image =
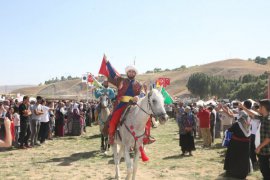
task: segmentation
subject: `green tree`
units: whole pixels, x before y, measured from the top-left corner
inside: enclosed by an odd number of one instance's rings
[[[67,79],[63,76],[61,76],[61,81],[65,81]]]
[[[157,72],[161,72],[163,70],[160,68],[154,68],[154,72],[156,73]]]
[[[197,95],[203,98],[209,95],[210,89],[210,79],[206,74],[202,73],[194,73],[196,74],[192,74],[189,79],[187,85],[188,90],[195,95]]]
[[[255,63],[259,64],[266,65],[268,61],[267,59],[259,56],[257,56],[254,61],[255,61]]]

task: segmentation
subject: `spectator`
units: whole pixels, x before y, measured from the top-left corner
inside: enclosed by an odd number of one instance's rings
[[[221,114],[219,112],[219,107],[215,107],[216,114],[216,118],[215,131],[215,138],[221,138]]]
[[[197,116],[199,119],[201,132],[203,140],[203,147],[210,147],[211,145],[211,141],[210,124],[210,112],[202,106],[200,104],[199,107],[199,111],[197,115]]]
[[[53,134],[55,127],[55,121],[54,108],[53,110],[54,106],[54,102],[51,102],[47,105],[51,108],[51,111],[49,111],[49,129],[48,136],[48,140],[52,140]]]
[[[41,104],[42,98],[41,96],[37,96],[37,102],[33,105],[32,109],[31,126],[31,146],[35,146],[35,145],[39,146],[40,145],[36,142],[38,141],[38,136],[40,128],[41,119],[44,112],[42,110],[42,106]]]
[[[260,143],[257,148],[256,151],[259,157],[259,163],[261,172],[265,180],[269,180],[270,178],[270,100],[266,99],[259,102],[260,104],[259,111],[260,116],[256,115],[257,114],[252,111],[251,111],[242,105],[240,103],[240,107],[246,111],[251,117],[255,119],[259,119],[261,123],[260,130],[260,136],[255,138],[258,138]]]
[[[57,106],[56,112],[55,123],[56,125],[55,136],[58,136],[63,137],[64,136],[64,132],[65,118],[66,113],[67,113],[65,109],[65,104],[62,102],[61,101],[58,108]]]
[[[0,105],[0,118],[2,118],[4,120],[6,116],[7,111],[4,106],[3,102],[1,100]],[[1,129],[0,134],[0,138],[4,138],[5,136],[5,126],[3,122],[1,125],[0,123],[0,131]]]
[[[194,130],[196,127],[195,119],[190,107],[188,105],[185,109],[185,111],[183,114],[179,123],[180,123],[180,143],[182,154],[183,157],[187,151],[191,157],[192,155],[192,151],[196,150],[195,149],[194,138]]]
[[[22,105],[21,103],[19,107],[20,121],[20,139],[19,137],[20,147],[21,149],[32,148],[32,147],[28,145],[28,141],[31,134],[30,127],[30,118],[31,114],[30,107],[29,97],[24,95]]]
[[[70,133],[74,136],[80,136],[81,134],[81,120],[80,122],[81,118],[80,113],[78,109],[79,108],[74,108],[73,111],[73,118],[72,133]]]
[[[256,149],[255,144],[256,134],[259,127],[260,121],[260,120],[253,118],[252,117],[250,121],[251,127],[251,135],[250,140],[251,138],[250,147],[250,157],[254,168],[255,167],[256,167],[257,160],[257,156],[255,152]],[[246,100],[244,103],[244,107],[249,110],[251,110],[252,106],[252,102],[250,100]]]
[[[233,123],[234,116],[232,112],[229,108],[228,106],[224,105],[220,105],[221,108],[219,112],[221,116],[221,121],[222,125],[223,135],[224,135],[226,130],[229,129],[232,125],[232,121]]]
[[[181,102],[179,102],[179,108],[178,106],[176,115],[178,126],[180,124],[181,118],[185,111],[184,106],[183,108],[183,103]],[[179,127],[180,129],[180,126]]]
[[[40,123],[41,121],[40,130],[39,136],[40,138],[40,142],[41,144],[45,143],[46,138],[48,137],[49,129],[49,111],[52,110],[52,109],[46,106],[46,102],[43,98],[41,101],[42,108],[41,108],[43,113],[41,117]]]
[[[3,148],[10,147],[11,147],[12,143],[12,135],[10,129],[11,121],[7,118],[3,118],[4,120],[4,125],[6,134],[5,132],[5,138],[4,140],[0,140],[0,147],[5,147]]]
[[[15,108],[17,109],[14,109],[14,120],[15,134],[15,147],[19,147],[19,141],[18,143],[19,138],[20,128],[20,121],[19,108]]]
[[[10,128],[12,136],[12,142],[15,143],[15,133],[14,118],[14,108],[13,107],[9,108],[7,107],[8,110],[6,116],[11,122]]]
[[[212,143],[214,143],[215,139],[215,131],[216,127],[215,129],[216,123],[216,113],[215,109],[211,106],[209,107],[208,108],[209,112],[210,110],[210,125],[211,139]]]
[[[247,175],[251,172],[250,155],[250,136],[251,134],[250,129],[249,118],[246,112],[242,110],[239,114],[239,118],[237,122],[233,124],[231,128],[227,130],[232,133],[232,138],[229,144],[226,155],[225,159],[224,168],[226,171],[226,176],[241,179],[245,179]]]

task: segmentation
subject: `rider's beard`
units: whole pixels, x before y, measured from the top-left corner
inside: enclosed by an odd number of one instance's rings
[[[108,85],[104,85],[105,88],[108,88]]]
[[[135,78],[135,76],[129,76],[127,77],[131,80],[134,80]]]

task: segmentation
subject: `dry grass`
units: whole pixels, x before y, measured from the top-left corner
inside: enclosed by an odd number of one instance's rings
[[[87,129],[88,133],[80,137],[70,137],[58,138],[52,141],[48,141],[45,145],[37,148],[25,150],[14,150],[0,152],[0,177],[7,179],[70,179],[106,179],[113,179],[114,175],[114,167],[111,155],[107,156],[99,152],[100,142],[97,126]],[[140,162],[137,179],[141,180],[158,179],[170,180],[193,179],[224,179],[220,176],[223,172],[224,149],[220,148],[218,143],[213,149],[204,149],[200,148],[201,142],[199,139],[196,143],[197,150],[194,153],[194,157],[180,157],[180,149],[178,145],[178,128],[174,121],[170,121],[165,125],[153,130],[152,134],[157,140],[157,142],[147,147],[147,153],[151,160],[147,163]],[[260,172],[256,172],[247,178],[251,180],[261,179]],[[121,163],[121,171],[123,178],[126,173],[125,163]]]

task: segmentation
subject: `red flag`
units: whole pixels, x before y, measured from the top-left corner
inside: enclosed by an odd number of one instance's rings
[[[170,85],[170,79],[169,78],[165,78],[165,83],[166,87],[168,85]]]
[[[109,72],[107,68],[107,64],[105,63],[107,63],[107,59],[105,55],[106,54],[104,54],[101,66],[99,72],[99,74],[101,74],[107,77],[109,76]]]
[[[88,83],[92,83],[94,81],[92,75],[90,75],[92,74],[88,75]]]
[[[165,81],[164,78],[159,78],[158,81],[160,86],[164,86],[165,85]]]

